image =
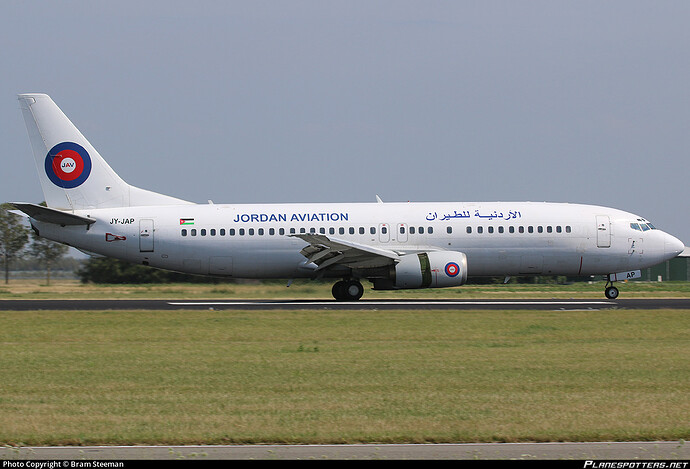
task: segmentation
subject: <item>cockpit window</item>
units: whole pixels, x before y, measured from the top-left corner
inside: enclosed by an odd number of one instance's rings
[[[630,223],[630,228],[631,228],[638,231],[642,231],[655,230],[656,228],[651,223],[645,222],[643,223]]]

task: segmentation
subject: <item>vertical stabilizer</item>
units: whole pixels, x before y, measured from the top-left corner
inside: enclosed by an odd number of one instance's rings
[[[41,184],[48,207],[64,210],[74,210],[130,206],[183,204],[188,202],[133,187],[120,178],[47,94],[23,94],[18,97],[27,128]]]

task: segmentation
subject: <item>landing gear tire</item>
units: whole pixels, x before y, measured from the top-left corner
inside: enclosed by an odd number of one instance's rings
[[[619,290],[614,286],[610,286],[605,289],[605,295],[607,298],[612,300],[617,298],[619,294]]]
[[[338,301],[358,301],[363,295],[364,289],[361,283],[356,280],[346,280],[336,282],[333,287],[332,290],[333,297]]]
[[[341,301],[345,300],[345,281],[338,281],[333,285],[332,290],[332,294],[335,299],[339,301]]]

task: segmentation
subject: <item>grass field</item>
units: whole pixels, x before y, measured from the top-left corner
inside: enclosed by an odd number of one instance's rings
[[[0,299],[83,299],[94,298],[103,299],[130,298],[134,299],[153,298],[176,299],[222,298],[227,299],[312,299],[317,298],[332,299],[331,288],[333,283],[304,280],[295,281],[290,287],[286,287],[287,282],[275,281],[210,284],[139,284],[105,285],[83,284],[76,280],[56,280],[47,285],[40,279],[12,280],[8,285],[0,284]],[[468,285],[452,288],[390,291],[372,291],[369,283],[365,282],[365,299],[438,298],[454,299],[473,298],[591,298],[604,299],[604,281],[590,283],[579,282],[566,285],[552,284],[514,284]],[[690,282],[618,282],[621,298],[672,297],[690,297]]]
[[[690,438],[690,310],[541,312],[531,311],[422,311],[301,311],[279,312],[191,311],[75,311],[0,312],[0,444],[21,445],[88,444],[297,443],[527,441],[680,440]]]

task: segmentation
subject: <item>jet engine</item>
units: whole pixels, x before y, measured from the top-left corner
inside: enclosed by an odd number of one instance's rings
[[[434,251],[405,255],[401,257],[399,262],[392,268],[388,279],[374,279],[374,288],[379,290],[390,289],[408,289],[431,288],[459,286],[467,282],[467,259],[465,253],[449,251]]]

